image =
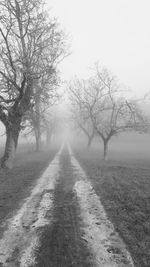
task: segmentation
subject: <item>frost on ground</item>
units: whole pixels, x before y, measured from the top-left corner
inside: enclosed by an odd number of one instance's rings
[[[56,182],[59,176],[59,158],[62,151],[63,147],[62,147],[54,159],[43,174],[38,180],[29,197],[25,200],[23,205],[17,212],[15,216],[6,222],[8,226],[6,231],[5,231],[1,240],[0,241],[0,265],[8,267],[18,266],[23,267],[27,267],[35,263],[35,253],[36,249],[39,245],[39,234],[41,229],[48,224],[50,224],[50,217],[48,220],[46,217],[48,211],[52,212],[53,204],[53,194]]]
[[[71,162],[76,180],[77,180],[74,186],[74,189],[77,195],[78,200],[80,205],[81,213],[81,217],[83,221],[83,232],[85,233],[83,237],[87,242],[92,251],[94,258],[95,266],[100,267],[133,267],[134,265],[132,259],[123,242],[115,230],[113,225],[108,219],[106,213],[102,204],[99,198],[94,191],[90,182],[87,178],[85,173],[82,169],[80,165],[73,155],[72,151],[70,147],[68,147],[71,158]]]

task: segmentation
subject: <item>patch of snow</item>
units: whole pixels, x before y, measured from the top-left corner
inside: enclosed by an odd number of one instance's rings
[[[69,145],[68,149],[70,154],[72,167],[73,167],[74,174],[77,180],[74,186],[74,190],[76,193],[79,203],[81,211],[81,217],[83,221],[83,229],[84,235],[82,238],[87,241],[89,247],[92,251],[94,258],[95,262],[95,266],[100,267],[133,267],[134,265],[130,254],[127,250],[125,245],[123,241],[115,230],[113,225],[108,219],[106,213],[102,204],[99,198],[94,191],[92,186],[85,173],[81,167],[79,163],[75,158],[71,149]]]
[[[35,233],[32,238],[32,241],[31,239],[29,245],[22,253],[22,254],[20,262],[20,267],[24,267],[34,265],[36,261],[35,254],[36,249],[39,243],[39,238]]]
[[[30,232],[30,237],[27,238],[29,245],[22,250],[21,254],[20,267],[29,266],[32,264],[34,264],[36,259],[35,258],[35,252],[37,248],[39,245],[39,238],[37,235],[37,229],[38,229],[47,225],[50,224],[50,220],[46,218],[47,211],[52,211],[53,205],[52,207],[53,201],[53,195],[49,193],[45,193],[41,200],[40,205],[38,208],[37,215],[37,220],[32,225],[32,229]]]
[[[63,149],[63,145],[57,154],[54,159],[43,174],[38,180],[34,188],[32,189],[31,194],[24,202],[22,206],[17,212],[15,216],[7,221],[8,229],[4,232],[3,237],[0,241],[0,264],[6,267],[10,267],[15,266],[14,263],[15,259],[13,254],[17,251],[18,255],[19,255],[20,267],[27,267],[34,263],[35,263],[35,251],[39,244],[39,239],[38,230],[46,225],[51,223],[50,218],[48,221],[46,218],[47,211],[52,212],[53,204],[53,195],[56,182],[59,177],[59,158]],[[19,263],[16,259],[16,266]]]

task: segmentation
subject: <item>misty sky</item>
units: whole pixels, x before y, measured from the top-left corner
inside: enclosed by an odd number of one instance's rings
[[[121,82],[128,86],[133,90],[135,94],[139,96],[150,90],[150,9],[150,0],[51,0],[47,0],[52,14],[58,18],[62,25],[70,35],[72,55],[63,62],[62,69],[65,79],[68,79],[75,75],[81,76],[85,77],[88,73],[89,69],[97,60],[118,76]]]

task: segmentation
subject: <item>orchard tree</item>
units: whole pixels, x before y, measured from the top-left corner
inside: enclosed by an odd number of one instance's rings
[[[73,121],[74,127],[78,129],[86,136],[87,140],[87,146],[89,149],[91,145],[95,135],[95,130],[90,116],[89,115],[89,110],[91,106],[92,103],[87,99],[87,83],[89,83],[85,80],[80,80],[76,78],[68,84],[68,93],[70,102],[71,120]]]
[[[48,110],[47,111],[44,115],[43,122],[43,127],[45,134],[46,138],[46,142],[45,143],[47,148],[49,148],[51,144],[53,135],[54,135],[56,131],[59,124],[60,124],[60,120],[58,115],[56,111],[55,112],[55,107],[52,108]]]
[[[107,160],[108,145],[111,138],[115,135],[117,135],[122,132],[134,130],[141,125],[143,125],[143,117],[136,102],[136,101],[127,100],[126,98],[121,95],[123,94],[122,90],[118,84],[116,79],[106,68],[100,69],[96,64],[96,72],[95,76],[91,79],[87,91],[88,96],[90,90],[90,98],[94,104],[90,110],[89,115],[92,121],[95,130],[102,140],[104,147],[104,159]]]
[[[86,127],[90,125],[90,129],[93,129],[93,133],[99,136],[103,142],[104,148],[104,159],[107,160],[108,146],[109,142],[113,136],[125,131],[137,130],[143,126],[144,120],[136,101],[130,101],[123,97],[123,91],[116,79],[106,68],[100,68],[96,63],[94,70],[94,75],[88,79],[83,81],[75,79],[77,80],[70,87],[70,96],[72,107],[72,113],[74,114],[74,118],[82,130],[83,126],[84,128],[84,132],[87,131],[87,135],[91,132]]]
[[[21,123],[24,116],[35,103],[34,98],[37,86],[41,84],[41,79],[45,76],[51,76],[56,70],[57,65],[60,59],[64,57],[65,53],[65,41],[66,39],[63,32],[59,28],[59,26],[55,20],[50,20],[44,8],[43,1],[39,0],[2,0],[0,3],[0,81],[0,119],[6,129],[6,144],[4,154],[1,160],[1,166],[9,168],[13,167],[13,160],[15,156],[15,152],[17,147],[18,139],[21,128]]]
[[[42,148],[42,135],[45,131],[48,139],[48,133],[50,139],[50,133],[52,130],[54,123],[54,114],[50,114],[50,108],[52,113],[54,112],[52,109],[60,99],[60,95],[58,89],[60,85],[60,81],[58,73],[54,73],[49,75],[51,76],[49,77],[41,77],[43,78],[38,81],[38,83],[35,88],[34,99],[34,104],[26,114],[24,118],[23,124],[25,129],[25,136],[31,134],[35,135],[35,140],[36,150],[37,152],[41,150]]]

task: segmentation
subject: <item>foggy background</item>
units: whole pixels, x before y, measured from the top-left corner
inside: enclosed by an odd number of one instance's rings
[[[150,90],[150,78],[149,71],[150,55],[149,51],[150,43],[150,15],[149,17],[150,4],[149,0],[84,0],[80,1],[66,0],[62,1],[56,0],[50,0],[52,1],[47,1],[51,14],[59,18],[60,22],[70,35],[72,53],[62,64],[62,73],[65,79],[68,79],[75,75],[86,76],[89,70],[88,70],[95,61],[98,61],[112,71],[118,78],[118,79],[133,91],[133,95],[140,96]]]
[[[57,17],[63,29],[67,32],[69,40],[71,44],[70,49],[71,53],[60,65],[61,74],[65,82],[76,76],[86,78],[90,75],[92,66],[94,62],[98,61],[104,66],[106,66],[129,91],[130,96],[142,99],[144,95],[148,93],[150,89],[150,77],[149,72],[150,54],[149,50],[150,44],[150,15],[149,17],[150,4],[149,0],[93,0],[95,1],[87,0],[78,1],[68,0],[61,1],[57,0],[46,1],[51,15]],[[129,152],[136,153],[136,157],[150,157],[150,134],[129,133],[125,133],[111,139],[110,151],[118,150],[116,151]],[[71,130],[66,129],[66,124],[64,124],[63,129],[59,135],[66,139],[75,141],[77,135]],[[68,104],[64,95],[63,99],[59,105],[59,113],[63,113],[68,112]],[[2,147],[5,140],[4,127],[0,122],[0,141]],[[140,104],[145,111],[149,114],[149,97]],[[32,142],[33,136],[29,137],[28,140],[21,136],[19,142]],[[62,88],[60,88],[60,92],[64,92],[66,84],[62,84]],[[84,138],[81,134],[81,139],[84,145]],[[94,143],[100,142],[97,137]]]

